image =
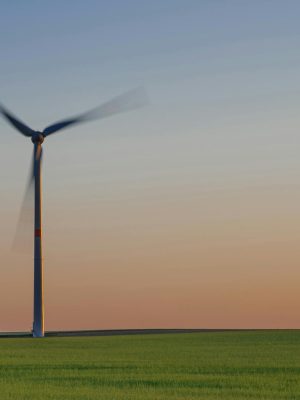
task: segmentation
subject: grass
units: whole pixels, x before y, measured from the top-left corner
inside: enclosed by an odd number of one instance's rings
[[[86,399],[162,400],[195,399],[300,399],[300,331],[255,331],[251,332],[227,332],[186,334],[102,337],[87,337],[31,339],[0,339],[0,399],[28,399],[32,400],[41,399]]]

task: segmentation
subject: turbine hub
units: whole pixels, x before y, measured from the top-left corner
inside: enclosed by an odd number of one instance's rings
[[[44,137],[42,133],[37,131],[32,134],[31,139],[33,143],[41,143],[39,144],[43,143],[44,139]]]

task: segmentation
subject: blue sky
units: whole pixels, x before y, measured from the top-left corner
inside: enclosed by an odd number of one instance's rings
[[[212,283],[222,286],[223,271],[241,288],[244,284],[245,265],[253,265],[253,288],[264,270],[266,281],[276,263],[274,259],[264,262],[270,251],[269,244],[284,243],[285,254],[295,254],[285,267],[292,283],[298,276],[293,265],[298,263],[296,250],[299,233],[300,166],[299,153],[300,46],[299,1],[293,1],[131,1],[54,1],[48,2],[3,0],[1,4],[0,27],[0,101],[35,129],[41,129],[50,123],[93,107],[133,87],[144,85],[149,93],[150,105],[141,110],[80,126],[55,135],[45,142],[44,179],[45,264],[47,279],[49,327],[55,327],[59,306],[53,299],[53,293],[71,309],[76,302],[76,292],[82,287],[94,295],[88,308],[94,311],[102,307],[107,327],[117,326],[117,320],[106,317],[113,312],[102,304],[109,304],[109,293],[100,298],[95,283],[108,264],[113,272],[106,279],[117,287],[131,305],[130,281],[123,285],[121,269],[136,277],[136,285],[145,290],[145,304],[151,301],[151,289],[169,293],[173,303],[179,307],[188,300],[172,298],[174,291],[187,293],[186,287],[179,284],[187,266],[176,261],[189,259],[191,282],[202,282],[204,276]],[[22,294],[9,308],[9,314],[20,313],[20,298],[26,299],[19,327],[27,326],[31,311],[31,259],[11,254],[10,249],[31,155],[31,144],[0,119],[0,176],[2,188],[0,219],[2,266],[8,292],[3,291],[3,299],[16,283]],[[166,300],[166,307],[156,321],[149,307],[148,316],[154,326],[168,325],[219,326],[220,317],[217,305],[198,324],[196,311],[184,320],[176,319],[172,306]],[[161,275],[159,290],[154,277],[139,275],[138,267],[152,257]],[[246,323],[234,306],[234,299],[228,299],[228,324],[243,327]],[[270,297],[278,297],[278,283],[282,279],[283,267],[277,266]],[[273,326],[267,308],[252,323]],[[298,326],[292,310],[284,326]],[[7,329],[18,327],[13,319],[3,323]],[[132,316],[127,325],[140,326],[140,321]],[[65,321],[65,328],[75,327],[75,318]],[[81,266],[87,262],[89,268],[84,281]],[[289,309],[298,301],[291,297],[287,302]],[[176,249],[167,256],[162,249],[172,249],[172,242]],[[87,318],[82,326],[91,327],[93,320]],[[171,287],[167,277],[171,270],[174,281]],[[70,294],[69,301],[63,297],[65,288]],[[75,270],[73,285],[67,279]],[[248,304],[253,300],[249,287]],[[195,296],[193,304],[203,301]],[[64,271],[57,282],[63,263]],[[255,313],[249,305],[249,315]],[[232,242],[237,246],[232,253]]]

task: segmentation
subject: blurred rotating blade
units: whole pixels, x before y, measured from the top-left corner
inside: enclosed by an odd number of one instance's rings
[[[145,89],[140,87],[127,92],[121,95],[116,97],[100,106],[89,111],[76,117],[75,117],[60,121],[51,125],[44,129],[43,134],[45,136],[47,136],[58,131],[75,124],[91,120],[105,118],[110,116],[116,114],[136,109],[145,106],[148,102],[148,98]]]
[[[42,163],[43,151],[42,146],[34,147],[29,172],[29,174],[21,208],[16,228],[16,230],[12,246],[13,251],[17,252],[22,253],[32,254],[33,238],[34,214],[34,186],[35,166],[35,162],[39,160],[39,158]]]
[[[1,105],[0,106],[0,112],[9,122],[12,125],[21,133],[26,136],[31,137],[34,132],[34,131],[18,119]]]
[[[27,183],[19,216],[16,228],[16,230],[12,246],[12,250],[16,252],[23,253],[32,253],[33,241],[34,212],[34,163],[36,155],[35,154],[35,148],[33,151],[31,163]]]

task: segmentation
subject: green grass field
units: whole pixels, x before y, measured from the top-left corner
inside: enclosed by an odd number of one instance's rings
[[[0,400],[42,399],[190,399],[300,399],[300,331],[255,331],[253,332],[238,332],[154,335],[30,339],[0,339]]]

